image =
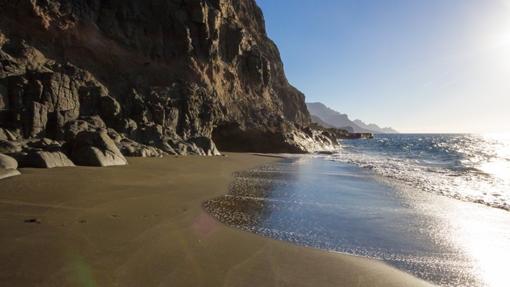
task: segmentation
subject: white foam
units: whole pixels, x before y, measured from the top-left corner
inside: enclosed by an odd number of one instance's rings
[[[467,201],[485,204],[494,207],[510,210],[510,182],[502,178],[490,175],[481,170],[474,168],[467,168],[461,171],[457,171],[451,170],[445,167],[425,165],[416,160],[393,157],[380,154],[376,154],[352,152],[348,150],[342,150],[340,153],[325,157],[331,160],[352,164],[368,169],[372,170],[375,174],[396,180],[418,189]]]

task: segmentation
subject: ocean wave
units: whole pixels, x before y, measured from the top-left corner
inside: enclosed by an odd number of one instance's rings
[[[493,207],[510,210],[510,173],[510,165],[508,158],[499,156],[500,151],[506,152],[507,145],[477,137],[469,136],[409,136],[389,136],[371,141],[359,141],[345,142],[344,147],[340,152],[327,157],[327,159],[356,165],[372,171],[376,174],[399,182],[418,189],[466,201],[484,204]]]

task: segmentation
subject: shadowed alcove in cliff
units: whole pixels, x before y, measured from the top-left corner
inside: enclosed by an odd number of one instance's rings
[[[296,153],[301,153],[299,149],[293,147],[286,141],[285,136],[281,133],[268,131],[264,131],[259,129],[242,129],[238,123],[224,123],[217,126],[213,131],[212,138],[219,150],[223,152],[250,152],[273,153],[287,152]]]

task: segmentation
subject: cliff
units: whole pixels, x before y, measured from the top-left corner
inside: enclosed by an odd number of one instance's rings
[[[326,132],[309,130],[310,118],[304,100],[304,95],[287,82],[277,46],[267,37],[262,12],[253,0],[47,0],[43,1],[27,0],[14,1],[0,0],[0,141],[0,152],[14,154],[48,150],[70,156],[84,140],[90,147],[87,156],[107,151],[121,156],[109,140],[126,156],[160,156],[166,154],[218,154],[215,143],[224,151],[287,152],[304,152],[330,148],[337,143]],[[82,136],[77,136],[84,132],[101,134]]]

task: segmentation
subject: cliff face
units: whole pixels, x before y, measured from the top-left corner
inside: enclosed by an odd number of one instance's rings
[[[251,151],[299,152],[315,149],[313,141],[327,147],[333,141],[321,133],[312,134],[303,131],[310,121],[303,94],[289,84],[285,76],[277,47],[267,36],[261,11],[253,0],[24,0],[16,1],[0,0],[0,129],[0,137],[12,140],[43,138],[54,140],[64,147],[83,131],[104,130],[117,144],[123,153],[130,155],[184,154],[188,153],[211,154],[216,153],[211,137],[224,150]]]

